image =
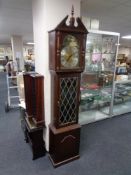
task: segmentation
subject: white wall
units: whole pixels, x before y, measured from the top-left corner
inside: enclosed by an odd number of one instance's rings
[[[45,76],[44,83],[44,91],[45,111],[45,123],[47,128],[45,134],[46,148],[48,151],[49,147],[49,135],[48,126],[51,120],[51,94],[50,96],[51,90],[50,91],[51,85],[50,79],[49,64],[49,60],[48,41],[48,31],[54,29],[61,21],[66,15],[70,15],[72,5],[74,5],[75,13],[76,17],[80,16],[80,0],[33,0],[33,28],[34,32],[35,52],[35,61],[36,71],[41,74]]]

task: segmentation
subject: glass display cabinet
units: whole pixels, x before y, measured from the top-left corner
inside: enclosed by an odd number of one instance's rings
[[[79,112],[79,123],[81,124],[85,124],[102,119],[107,118],[112,115],[112,109],[113,103],[114,103],[112,99],[113,95],[113,89],[114,85],[113,84],[115,78],[116,66],[115,68],[118,49],[119,37],[119,33],[100,31],[89,31],[89,33],[87,37],[86,47],[85,66],[85,70],[82,74],[81,79],[81,86],[80,90],[81,92],[81,96]]]

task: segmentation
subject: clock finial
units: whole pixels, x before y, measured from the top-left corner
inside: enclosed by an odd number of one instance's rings
[[[72,26],[73,27],[75,22],[74,13],[74,6],[72,5],[71,13],[71,17],[69,22],[70,26]]]
[[[71,14],[73,18],[74,12],[74,6],[72,5]]]

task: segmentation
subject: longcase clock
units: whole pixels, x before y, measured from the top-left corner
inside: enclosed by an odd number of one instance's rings
[[[68,25],[67,22],[68,16],[65,17],[55,29],[49,32],[49,66],[51,74],[51,102],[52,100],[51,109],[51,114],[52,118],[51,123],[49,127],[50,137],[50,143],[49,148],[50,158],[52,162],[55,167],[68,162],[75,159],[79,158],[80,129],[81,128],[78,122],[78,115],[80,91],[80,79],[81,73],[84,69],[85,63],[85,54],[86,40],[87,30],[79,18],[74,18],[74,11],[72,8],[72,12]],[[75,27],[75,21],[78,24]]]

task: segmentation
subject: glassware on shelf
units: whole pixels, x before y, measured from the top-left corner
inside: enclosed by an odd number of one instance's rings
[[[102,46],[103,50],[102,52],[107,54],[111,54],[116,52],[116,44],[117,42],[115,38],[110,36],[106,37],[104,35],[103,40],[103,48]]]
[[[127,81],[122,81],[118,83],[116,81],[115,86],[114,92],[113,107],[113,115],[117,115],[129,112],[131,112],[131,108],[130,110],[131,106],[131,81],[129,80]]]

